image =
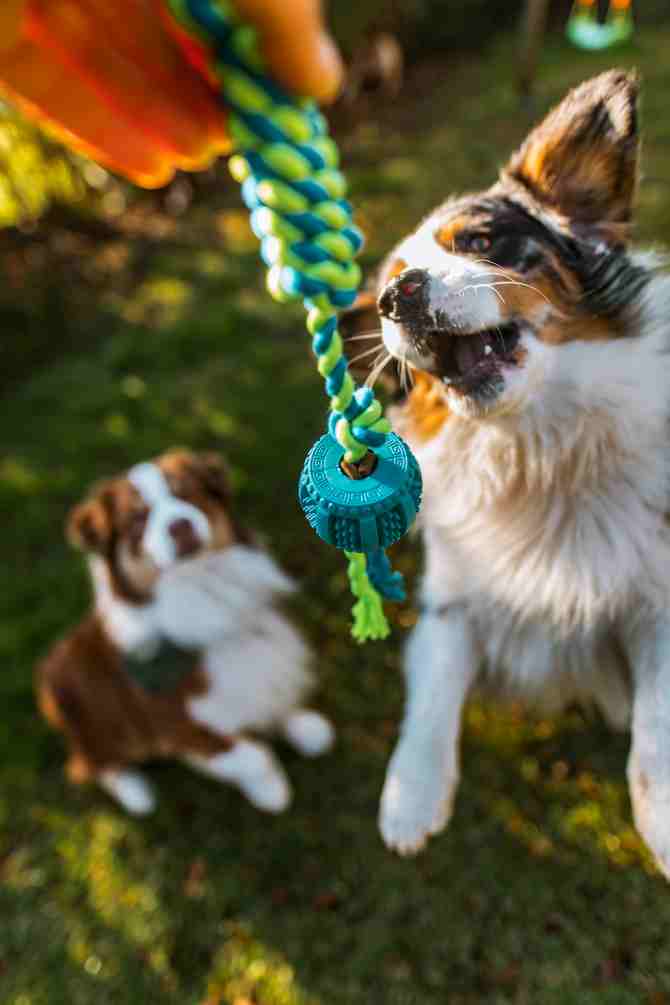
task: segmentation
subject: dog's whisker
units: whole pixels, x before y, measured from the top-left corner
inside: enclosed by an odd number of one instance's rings
[[[514,274],[510,272],[491,260],[483,259],[476,259],[475,264],[489,265],[493,267],[490,274],[496,274],[505,276],[512,279],[516,278]]]
[[[407,392],[408,382],[407,374],[408,370],[406,358],[404,356],[399,360],[400,368],[401,390],[406,393]]]
[[[500,286],[514,286],[527,288],[543,297],[547,302],[551,304],[551,302],[547,295],[540,289],[534,285],[516,280],[510,281],[505,280],[493,285]]]
[[[342,340],[346,343],[357,341],[365,340],[369,340],[373,338],[377,338],[381,339],[382,334],[381,329],[377,329],[377,330],[365,333],[358,334],[358,335],[345,338]]]
[[[378,353],[380,348],[376,345],[364,351],[349,360],[349,365],[353,365],[374,353]]]
[[[503,284],[483,283],[478,283],[476,284],[469,284],[463,288],[463,292],[470,290],[476,291],[480,289],[491,289],[503,305],[505,305],[505,300],[502,294],[498,293],[497,286]]]
[[[503,282],[497,285],[516,285],[525,287],[548,299],[543,291],[536,286],[520,280],[513,274],[502,268],[494,263],[484,259],[478,259],[475,264],[489,264],[495,267],[491,271],[485,274],[497,277],[502,277]]]
[[[374,372],[375,368],[379,363],[384,356],[387,351],[383,345],[377,350],[377,354],[373,360],[369,364],[369,374]]]
[[[385,353],[383,359],[375,367],[368,376],[365,382],[367,386],[372,386],[376,381],[381,373],[387,365],[393,358],[390,353]]]
[[[496,290],[502,286],[509,286],[526,288],[540,295],[552,308],[556,308],[554,304],[544,291],[536,286],[513,278],[504,279],[494,282],[468,285],[465,289],[475,289],[486,288]]]

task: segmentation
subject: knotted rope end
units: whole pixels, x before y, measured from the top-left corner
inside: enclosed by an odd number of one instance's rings
[[[360,644],[368,640],[377,640],[386,638],[390,632],[390,627],[384,613],[381,597],[370,581],[366,568],[366,556],[361,553],[345,552],[349,561],[348,568],[348,575],[352,593],[357,598],[357,602],[352,609],[353,621],[351,632],[354,639]]]

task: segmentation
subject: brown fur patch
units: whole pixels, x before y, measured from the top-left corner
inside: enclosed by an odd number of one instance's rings
[[[229,510],[231,496],[226,467],[221,457],[214,453],[197,454],[186,450],[174,450],[165,454],[156,461],[164,474],[172,491],[198,508],[207,516],[212,534],[211,549],[218,550],[230,546],[237,538],[235,526]]]
[[[607,222],[625,226],[630,220],[637,179],[636,170],[638,148],[636,110],[638,82],[635,76],[620,70],[611,70],[575,88],[528,137],[518,152],[512,157],[504,174],[523,185],[541,202],[572,218],[585,222]]]
[[[577,341],[604,341],[626,336],[625,328],[614,320],[602,317],[580,315],[581,290],[575,279],[555,258],[552,264],[553,271],[560,276],[560,285],[548,275],[533,277],[532,282],[506,286],[504,290],[504,301],[501,305],[501,312],[506,319],[520,317],[533,323],[533,319],[543,307],[550,306],[552,311],[546,323],[536,327],[536,337],[547,344],[556,345]],[[519,276],[519,281],[523,283],[523,277]]]
[[[66,531],[67,539],[72,546],[86,551],[100,550],[105,547],[111,533],[111,517],[101,498],[96,498],[77,505],[68,517]]]
[[[593,317],[594,318],[553,319],[537,332],[537,337],[543,342],[550,345],[557,345],[575,341],[610,341],[624,335],[624,330],[614,322],[603,318]]]
[[[462,230],[471,228],[477,225],[479,218],[465,214],[461,214],[441,225],[434,234],[435,239],[439,245],[443,247],[446,251],[451,252],[455,251],[455,240],[457,236]]]
[[[526,283],[519,277],[519,285],[509,285],[504,288],[504,297],[500,305],[500,311],[503,318],[507,320],[519,317],[526,319],[532,323],[535,316],[549,303],[554,302],[552,297],[555,293],[548,281],[544,279],[534,280],[532,284]]]
[[[98,617],[92,614],[68,636],[54,647],[35,672],[39,707],[48,722],[55,728],[63,732],[69,749],[68,774],[72,781],[80,782],[95,778],[101,771],[148,759],[193,753],[210,756],[230,749],[234,741],[200,725],[189,717],[186,706],[187,700],[207,690],[207,678],[194,657],[193,671],[171,692],[153,694],[136,685],[124,672],[120,655],[108,638]]]
[[[422,371],[416,371],[414,375],[414,385],[403,406],[398,411],[394,425],[402,435],[406,434],[409,439],[424,442],[435,436],[449,418],[450,413],[440,380]]]
[[[389,261],[385,262],[380,272],[378,280],[378,288],[381,289],[387,283],[405,270],[408,266],[407,262],[403,259],[398,257],[394,257]]]
[[[149,600],[159,572],[149,557],[143,554],[133,528],[133,521],[149,511],[141,495],[124,475],[101,482],[93,488],[89,498],[74,508],[68,520],[67,531],[68,540],[77,548],[100,555],[107,563],[112,588],[117,595],[130,602],[141,603]],[[213,452],[197,453],[176,448],[153,460],[162,471],[172,492],[197,507],[208,519],[212,536],[209,549],[220,550],[236,542],[251,544],[252,536],[235,518],[231,511],[231,497],[226,466],[221,457]]]

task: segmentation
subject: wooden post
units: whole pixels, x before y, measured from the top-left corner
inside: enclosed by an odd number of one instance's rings
[[[522,99],[527,100],[531,98],[541,48],[546,26],[549,4],[549,0],[526,0],[521,26],[520,63],[518,82],[519,91]]]

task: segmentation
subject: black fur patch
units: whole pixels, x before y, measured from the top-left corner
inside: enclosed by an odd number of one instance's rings
[[[623,244],[606,241],[597,227],[583,226],[567,232],[551,227],[516,200],[501,194],[460,200],[449,205],[450,214],[473,216],[473,226],[460,229],[453,238],[454,250],[526,276],[541,273],[547,276],[556,284],[566,288],[560,273],[552,264],[552,255],[577,279],[583,294],[575,308],[582,314],[614,318],[639,297],[650,277],[646,271],[632,262]],[[492,242],[487,251],[479,254],[471,249],[473,238],[486,237]],[[445,223],[438,216],[437,221],[441,227]]]

